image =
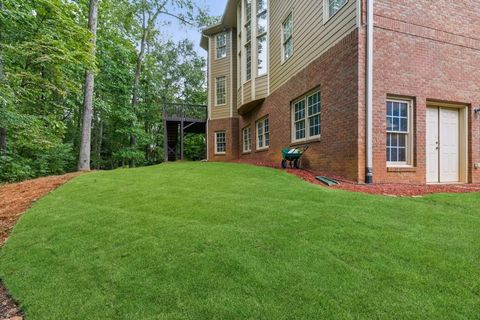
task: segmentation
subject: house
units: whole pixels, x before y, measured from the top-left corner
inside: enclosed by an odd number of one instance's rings
[[[221,23],[203,30],[201,44],[208,52],[208,159],[212,161],[253,160],[280,163],[282,147],[308,144],[310,148],[302,160],[302,166],[318,172],[326,172],[362,183],[398,183],[419,184],[442,183],[480,183],[480,0],[451,1],[445,0],[289,0],[228,0]]]

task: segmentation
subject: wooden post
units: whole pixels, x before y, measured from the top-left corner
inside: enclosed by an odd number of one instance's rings
[[[180,157],[183,162],[184,158],[184,120],[182,117],[180,125],[180,140],[181,138],[180,145],[181,145],[180,147],[181,151],[180,149],[181,154]]]
[[[164,105],[163,116],[164,135],[164,162],[168,162],[168,137],[167,122],[166,118],[167,114],[166,113],[165,107]]]

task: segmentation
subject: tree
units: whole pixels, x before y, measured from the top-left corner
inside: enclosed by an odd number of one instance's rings
[[[90,69],[86,71],[85,78],[85,88],[83,108],[83,118],[80,149],[78,168],[79,171],[90,171],[91,145],[91,129],[93,113],[94,80],[94,69]],[[96,52],[97,25],[98,11],[98,0],[90,0],[88,26],[92,36],[92,41],[91,53],[93,58],[95,58]]]
[[[7,149],[7,130],[5,126],[1,125],[0,126],[0,155],[5,154]],[[1,41],[2,41],[2,31],[3,27],[1,23],[0,26],[0,88],[3,88],[3,85],[5,81],[5,77],[3,63],[3,57]],[[6,117],[2,114],[5,113],[4,109],[6,109],[5,103],[2,98],[0,101],[0,116]],[[3,11],[3,2],[4,1],[0,0],[0,12]]]

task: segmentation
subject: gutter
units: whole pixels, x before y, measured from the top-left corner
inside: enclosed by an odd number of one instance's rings
[[[374,0],[367,0],[367,47],[366,84],[366,171],[365,184],[373,184],[373,82],[374,38]]]

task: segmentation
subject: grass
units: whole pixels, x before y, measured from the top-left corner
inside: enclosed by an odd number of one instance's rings
[[[336,191],[309,184],[281,171],[238,164],[180,163],[138,169],[91,173],[77,178],[38,202],[22,218],[0,254],[0,275],[15,298],[20,301],[28,320],[47,319],[438,319],[480,319],[480,194],[456,195],[436,195],[423,198],[392,198]]]

